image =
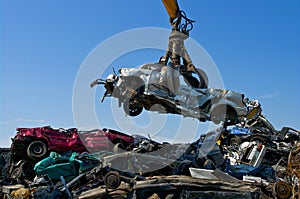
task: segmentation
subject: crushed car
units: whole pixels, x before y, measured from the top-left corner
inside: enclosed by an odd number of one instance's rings
[[[10,149],[10,156],[6,159],[6,164],[3,169],[3,175],[5,180],[21,181],[20,179],[32,180],[35,175],[33,168],[36,163],[45,158],[52,152],[63,153],[67,151],[72,151],[81,153],[86,152],[95,153],[93,152],[105,151],[112,152],[117,149],[130,150],[134,147],[134,137],[125,134],[112,129],[98,129],[87,131],[79,131],[75,128],[66,129],[62,128],[55,129],[49,126],[43,126],[45,127],[23,128],[17,128],[17,132],[12,141]]]
[[[40,159],[46,156],[49,151],[53,151],[62,152],[68,150],[72,150],[80,152],[84,152],[86,150],[82,143],[80,139],[76,128],[66,129],[61,128],[57,129],[54,129],[49,126],[43,126],[45,127],[27,128],[17,128],[17,132],[15,136],[12,141],[12,145],[11,148],[14,154],[13,154],[16,159],[22,159],[25,157],[29,158],[33,160]]]
[[[85,147],[90,153],[93,153],[101,151],[110,151],[119,149],[119,148],[123,150],[130,150],[134,147],[135,139],[133,136],[111,129],[103,128],[105,129],[97,129],[86,131],[79,131],[79,136],[81,139],[82,143]]]
[[[199,80],[192,76],[186,77],[182,75],[183,81],[180,81],[179,73],[173,77],[176,70],[164,65],[160,63],[148,64],[143,65],[138,68],[121,68],[118,75],[112,74],[108,76],[106,80],[97,79],[89,85],[92,87],[98,84],[103,84],[106,90],[101,101],[107,96],[111,96],[117,98],[119,102],[119,106],[123,105],[124,112],[131,116],[138,116],[144,109],[161,113],[166,113],[179,114],[188,117],[196,118],[202,121],[214,121],[215,123],[226,122],[229,124],[235,124],[242,120],[242,117],[246,117],[248,113],[243,94],[228,90],[205,88],[199,88]],[[174,78],[178,79],[174,85]]]
[[[63,176],[67,182],[71,181],[79,175],[99,165],[100,161],[95,156],[85,153],[67,152],[61,155],[61,154],[55,152],[51,152],[49,156],[35,164],[34,168],[35,174],[39,177],[46,175],[53,181],[60,181],[60,177]]]

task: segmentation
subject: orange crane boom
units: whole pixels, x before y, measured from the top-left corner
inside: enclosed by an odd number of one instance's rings
[[[170,17],[170,21],[172,21],[178,17],[179,10],[179,6],[178,5],[177,0],[162,0],[163,3]]]

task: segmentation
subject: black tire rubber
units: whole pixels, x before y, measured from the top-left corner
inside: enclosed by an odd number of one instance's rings
[[[135,101],[135,98],[139,98],[143,93],[145,89],[145,85],[143,80],[141,78],[133,76],[127,76],[125,80],[125,84],[130,88],[136,91],[138,93],[126,99],[125,100],[123,103],[123,109],[126,114],[134,117],[135,116],[139,115],[142,111],[143,110],[143,106],[139,105],[139,103]]]
[[[133,117],[137,116],[143,111],[143,107],[141,106],[137,103],[132,102],[133,99],[129,98],[131,99],[126,99],[123,104],[123,109],[126,114]]]
[[[277,181],[273,186],[273,195],[278,197],[275,198],[282,199],[287,199],[291,197],[292,193],[292,191],[290,186],[287,182],[281,181]]]
[[[119,187],[121,183],[121,179],[120,174],[116,171],[110,171],[105,175],[104,180],[104,182],[106,186],[106,188],[111,189],[115,189]]]
[[[45,142],[39,140],[35,140],[37,141],[34,141],[28,145],[27,149],[27,153],[28,157],[34,160],[41,159],[46,155],[48,151],[47,150],[47,146]]]

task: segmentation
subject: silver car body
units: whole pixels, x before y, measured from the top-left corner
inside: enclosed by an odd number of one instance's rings
[[[244,101],[244,94],[229,90],[217,89],[207,88],[209,89],[195,88],[187,84],[182,84],[180,81],[179,71],[171,67],[158,63],[152,64],[145,64],[138,68],[123,68],[119,69],[120,75],[115,87],[119,87],[127,77],[139,77],[144,83],[144,87],[143,96],[155,96],[156,99],[164,101],[174,105],[176,109],[180,110],[180,114],[186,117],[191,117],[210,121],[212,112],[215,108],[219,106],[232,107],[239,118],[243,117],[247,115],[247,108]]]

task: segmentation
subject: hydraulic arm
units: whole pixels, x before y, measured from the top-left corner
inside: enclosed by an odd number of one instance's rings
[[[178,5],[177,0],[162,0],[163,3],[169,15],[170,19],[170,23],[172,27],[172,31],[170,34],[169,39],[168,48],[165,55],[161,57],[160,62],[166,65],[170,64],[173,69],[178,70],[181,74],[187,78],[191,78],[191,73],[195,73],[198,74],[201,80],[201,84],[198,86],[202,88],[207,88],[208,83],[208,79],[204,71],[200,69],[195,67],[184,45],[184,41],[189,37],[189,33],[193,28],[193,23],[194,21],[187,18],[185,12],[180,10]]]

